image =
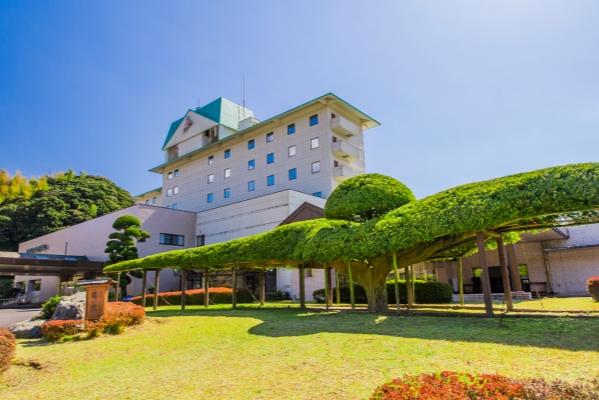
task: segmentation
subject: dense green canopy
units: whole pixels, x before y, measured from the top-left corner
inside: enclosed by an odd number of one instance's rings
[[[12,177],[4,171],[0,170],[0,250],[16,250],[20,242],[26,241],[106,214],[133,205],[133,200],[131,195],[108,179],[100,176],[88,175],[84,173],[76,174],[70,171],[36,179],[27,179],[18,174]]]
[[[338,219],[362,222],[375,218],[415,200],[415,196],[409,188],[395,179],[381,174],[363,174],[342,182],[333,192],[328,199],[325,208],[325,216],[329,219]]]
[[[456,187],[416,201],[410,201],[375,219],[360,223],[346,221],[319,219],[285,225],[265,233],[206,246],[157,254],[140,259],[114,264],[105,268],[106,272],[172,267],[187,269],[216,269],[244,266],[267,267],[305,263],[336,262],[340,260],[371,260],[396,252],[404,265],[426,260],[472,241],[478,231],[515,231],[540,227],[559,226],[585,222],[599,222],[599,163],[586,163],[549,168]]]

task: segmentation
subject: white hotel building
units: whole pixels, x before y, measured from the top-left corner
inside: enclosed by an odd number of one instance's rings
[[[113,220],[121,214],[135,214],[142,220],[143,228],[151,233],[151,239],[138,245],[140,256],[159,252],[220,242],[269,230],[284,222],[318,216],[329,194],[342,180],[365,172],[364,145],[363,135],[366,130],[379,125],[377,121],[332,93],[328,93],[263,121],[258,121],[251,110],[221,97],[201,107],[188,110],[184,116],[171,124],[163,144],[164,162],[149,171],[162,174],[162,186],[137,197],[135,206],[22,243],[19,248],[19,253],[55,254],[85,256],[90,260],[101,261],[107,259],[104,248]],[[39,289],[30,291],[34,300],[41,301],[57,286],[60,277],[17,276],[15,280],[27,288]],[[278,269],[267,277],[268,290],[280,289],[298,297],[297,273],[284,269]],[[161,273],[161,290],[178,290],[179,280],[173,270]],[[323,287],[322,271],[316,270],[305,279],[307,293]],[[133,282],[130,293],[139,292],[139,282]],[[197,285],[200,281],[191,279],[190,285]],[[252,287],[251,273],[246,284]]]

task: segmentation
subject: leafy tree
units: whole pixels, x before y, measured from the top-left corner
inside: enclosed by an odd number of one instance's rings
[[[408,202],[372,219],[361,222],[342,220],[319,219],[288,224],[264,233],[201,247],[160,253],[136,260],[125,261],[106,267],[106,272],[175,267],[181,269],[195,269],[216,270],[247,266],[266,268],[303,265],[317,267],[326,263],[344,275],[348,273],[348,264],[352,269],[353,279],[365,289],[370,312],[386,311],[385,283],[392,266],[392,254],[396,255],[399,268],[432,259],[459,256],[471,251],[478,232],[514,232],[560,226],[599,222],[599,162],[553,167],[455,187],[421,199]],[[360,204],[345,216],[360,215],[361,220],[370,217],[360,212]]]
[[[105,251],[109,256],[109,264],[116,263],[124,261],[138,259],[137,242],[143,242],[150,237],[149,233],[141,228],[141,221],[136,216],[130,215],[123,215],[115,220],[112,226],[116,231],[111,233],[107,242]],[[123,295],[126,295],[126,286],[132,281],[128,273],[122,274],[118,285],[121,286]]]
[[[0,250],[16,251],[19,243],[115,211],[132,205],[133,201],[130,194],[116,185],[111,181],[104,177],[81,174],[76,174],[71,171],[50,176],[46,176],[36,179],[24,179],[18,172],[13,178],[5,171],[0,171]]]

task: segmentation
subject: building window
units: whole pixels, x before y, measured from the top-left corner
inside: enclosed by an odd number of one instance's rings
[[[205,244],[205,235],[197,235],[196,238],[196,246],[204,246]]]
[[[316,161],[318,162],[313,162],[311,165],[311,171],[314,175],[314,173],[319,173],[321,169],[320,166],[320,161]]]
[[[288,147],[288,156],[291,157],[295,156],[296,154],[296,146],[294,145]]]
[[[172,187],[171,189],[170,187],[167,191],[167,197],[171,197],[173,193]]]
[[[180,171],[179,169],[175,169],[174,172],[174,177],[179,177],[180,175]]]
[[[224,169],[224,178],[229,178],[231,175],[231,168],[228,168]]]
[[[212,155],[208,157],[208,165],[212,165],[214,162],[214,156]]]
[[[212,203],[214,201],[214,197],[213,193],[208,193],[207,196],[207,203]]]
[[[147,205],[151,204],[150,203],[150,201],[148,198],[147,201],[146,199],[144,203]]]
[[[292,123],[287,126],[287,134],[290,135],[295,133],[296,131],[295,125],[296,124]]]
[[[177,195],[179,192],[179,188],[180,187],[176,186],[173,189],[173,195]]]
[[[180,246],[184,246],[184,235],[171,234],[165,233],[160,233],[159,237],[159,244],[164,245]]]
[[[255,148],[255,141],[256,140],[252,139],[247,142],[247,146],[248,150],[251,150]]]
[[[266,134],[266,142],[268,143],[273,142],[274,138],[274,133],[272,132],[270,132]]]
[[[255,185],[255,181],[249,181],[248,184],[248,192],[254,191],[256,187]]]
[[[318,124],[318,114],[314,114],[309,117],[309,126],[313,126]]]
[[[173,209],[177,209],[178,204],[177,203],[173,203],[170,208]]]
[[[274,163],[275,156],[274,158],[274,153],[268,153],[266,156],[266,162],[267,164],[271,164]]]
[[[172,172],[168,172],[167,177],[168,181],[169,180],[173,179],[173,172],[171,171]]]
[[[332,136],[332,143],[336,143],[338,140],[338,139],[336,136]]]
[[[248,160],[248,170],[252,170],[255,169],[255,159],[250,159],[252,160]]]
[[[223,192],[223,197],[226,199],[230,198],[231,194],[231,189],[229,188],[225,188]]]
[[[315,149],[319,147],[319,139],[317,136],[316,138],[312,138],[310,141],[310,150]]]
[[[297,179],[297,169],[295,168],[293,168],[288,170],[288,176],[289,180],[293,180]]]
[[[214,182],[214,174],[209,174],[207,177],[207,183],[209,184]]]
[[[309,278],[313,277],[313,273],[311,268],[306,268],[305,270],[304,268],[305,277],[309,277]]]
[[[271,175],[267,176],[267,186],[273,186],[275,183],[275,175]]]
[[[316,192],[312,193],[313,196],[321,198],[323,197],[322,194],[322,192],[318,191],[320,192]]]
[[[157,198],[158,197],[152,197],[151,202],[152,205],[156,204]]]
[[[231,157],[231,151],[230,149],[226,149],[225,151],[224,149],[224,159],[227,159]]]

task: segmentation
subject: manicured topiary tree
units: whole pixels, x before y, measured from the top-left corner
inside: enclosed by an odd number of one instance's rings
[[[599,222],[599,163],[587,163],[549,168],[456,187],[416,201],[409,201],[410,196],[405,197],[405,202],[385,214],[380,214],[388,205],[376,212],[372,205],[351,207],[344,206],[345,213],[331,214],[352,219],[354,215],[363,222],[323,219],[304,221],[282,226],[268,232],[212,245],[156,254],[142,259],[125,261],[106,267],[105,272],[166,268],[218,270],[247,266],[265,268],[280,266],[319,266],[325,263],[346,274],[351,264],[354,280],[366,289],[370,311],[386,311],[385,281],[391,269],[391,260],[394,253],[400,268],[435,258],[460,255],[450,250],[458,248],[468,252],[479,232],[505,232]]]
[[[123,215],[115,220],[112,226],[116,231],[109,235],[109,240],[106,245],[105,253],[109,254],[109,264],[136,259],[138,258],[137,243],[143,242],[150,237],[149,233],[141,228],[141,221],[135,215]],[[119,284],[123,291],[123,295],[126,295],[126,286],[131,282],[131,278],[126,274],[121,274],[121,278]]]
[[[362,174],[344,181],[332,192],[325,205],[325,217],[329,219],[337,219],[363,222],[380,216],[396,208],[415,200],[415,197],[410,189],[402,183],[391,177],[379,174]]]

